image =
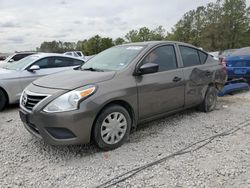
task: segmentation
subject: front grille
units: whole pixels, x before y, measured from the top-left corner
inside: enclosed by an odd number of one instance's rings
[[[24,91],[23,96],[22,94],[21,104],[23,107],[31,111],[32,111],[33,108],[40,102],[48,96],[46,95],[35,94],[33,93],[31,94]]]

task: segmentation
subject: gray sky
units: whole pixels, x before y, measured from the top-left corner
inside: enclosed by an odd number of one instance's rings
[[[209,2],[215,2],[215,0],[173,0],[171,1],[163,0],[90,0],[5,0],[0,0],[0,52],[12,52],[16,50],[32,50],[39,46],[44,41],[60,40],[63,41],[76,41],[85,39],[97,34],[102,36],[115,38],[124,36],[130,29],[137,29],[144,26],[148,27],[152,29],[160,25],[169,31],[184,13],[201,5],[205,5]],[[249,6],[250,0],[247,0]]]

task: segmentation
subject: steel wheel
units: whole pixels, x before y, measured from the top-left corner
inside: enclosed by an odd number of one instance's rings
[[[110,114],[103,120],[103,121],[101,125],[101,136],[103,141],[107,144],[115,144],[121,141],[126,133],[128,125],[127,126],[127,121],[125,117],[122,113],[118,112],[114,112]]]
[[[218,93],[216,88],[212,86],[209,86],[206,92],[205,98],[204,99],[202,103],[200,104],[198,108],[202,111],[205,112],[209,112],[215,109],[217,104],[217,95]]]
[[[217,99],[217,94],[214,92],[210,93],[207,97],[207,103],[208,109],[214,109],[216,107]]]

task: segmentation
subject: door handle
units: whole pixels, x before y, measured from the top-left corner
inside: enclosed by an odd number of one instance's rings
[[[181,81],[182,78],[176,77],[174,77],[173,80],[173,82],[177,82]]]

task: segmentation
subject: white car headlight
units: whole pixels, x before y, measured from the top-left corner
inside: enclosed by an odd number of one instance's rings
[[[90,85],[83,87],[82,88],[71,91],[60,96],[48,104],[43,110],[44,111],[48,113],[52,113],[69,111],[76,110],[78,107],[79,102],[93,94],[96,90],[96,86]]]

